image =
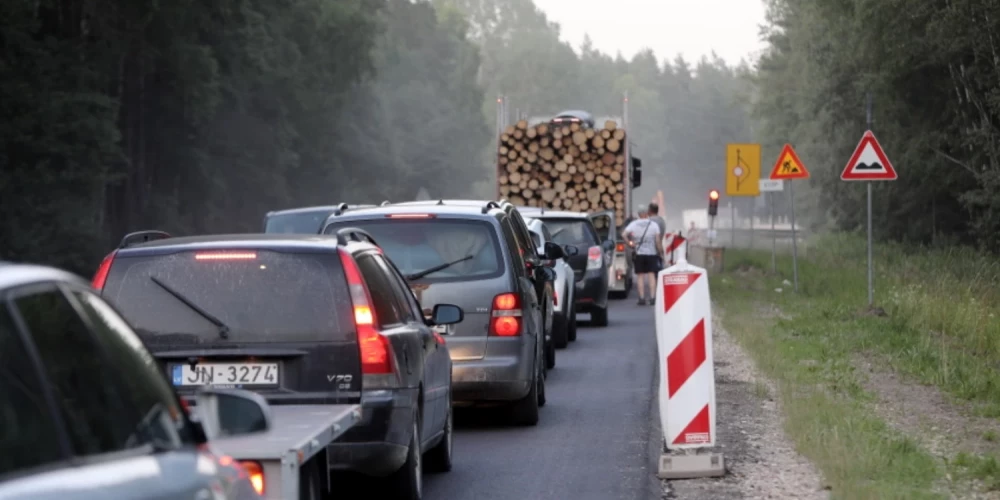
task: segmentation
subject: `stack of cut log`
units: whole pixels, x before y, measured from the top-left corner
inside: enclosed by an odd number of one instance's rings
[[[609,120],[599,129],[586,128],[577,123],[558,125],[547,123],[529,126],[527,121],[522,120],[504,130],[499,140],[498,161],[498,179],[501,198],[505,198],[515,205],[584,212],[615,210],[618,228],[623,226],[625,212],[625,130],[618,128],[615,121]]]

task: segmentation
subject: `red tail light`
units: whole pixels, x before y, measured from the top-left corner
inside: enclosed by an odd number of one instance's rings
[[[106,256],[102,261],[92,280],[92,287],[97,290],[103,290],[112,264],[117,252],[117,249]]]
[[[258,495],[264,495],[264,477],[261,465],[259,462],[253,461],[240,461],[239,464],[249,477],[249,479],[254,489]]]
[[[623,252],[625,251],[625,247],[624,243],[618,243],[616,246],[616,252]]]
[[[378,332],[375,325],[377,324],[375,314],[371,305],[370,293],[362,277],[360,270],[352,256],[340,249],[340,256],[349,288],[353,307],[353,311],[361,357],[361,369],[363,375],[373,374],[378,375],[394,373],[389,340]]]
[[[587,268],[588,270],[597,269],[601,268],[603,261],[603,254],[601,246],[593,246],[588,249],[588,257]]]
[[[520,335],[522,328],[522,317],[521,300],[519,294],[509,293],[505,293],[496,296],[493,300],[489,334],[493,336],[511,337]]]
[[[558,292],[555,290],[553,290],[553,305],[557,307],[558,307]]]

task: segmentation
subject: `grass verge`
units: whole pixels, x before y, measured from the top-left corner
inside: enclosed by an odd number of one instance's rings
[[[722,308],[722,319],[729,332],[751,353],[758,365],[779,387],[788,419],[787,429],[801,452],[812,460],[822,471],[836,498],[942,498],[930,490],[947,471],[912,439],[893,430],[871,412],[872,397],[864,391],[851,363],[859,353],[876,354],[894,370],[939,387],[956,398],[969,402],[983,415],[1000,416],[1000,306],[1000,294],[993,287],[1000,277],[1000,264],[966,251],[930,251],[878,244],[875,253],[875,305],[884,309],[886,316],[867,308],[866,255],[864,240],[843,235],[826,237],[812,243],[808,258],[799,260],[800,294],[794,294],[784,280],[791,280],[791,257],[778,256],[778,273],[770,273],[770,252],[731,250],[726,257],[728,273],[713,277],[713,297]],[[950,463],[963,473],[995,486],[1000,478],[995,457],[959,456]]]

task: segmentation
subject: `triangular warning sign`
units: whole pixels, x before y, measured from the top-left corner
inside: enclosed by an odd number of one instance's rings
[[[886,156],[881,146],[872,132],[868,130],[864,134],[841,175],[841,180],[850,181],[894,180],[898,178],[897,173]]]
[[[776,180],[806,179],[811,176],[793,149],[790,144],[785,144],[771,172],[769,179]]]

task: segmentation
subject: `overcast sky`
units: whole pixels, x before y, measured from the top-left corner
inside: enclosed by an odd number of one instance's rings
[[[612,55],[619,51],[629,58],[643,48],[652,48],[660,60],[672,60],[678,54],[693,62],[714,51],[730,64],[737,64],[741,58],[750,58],[765,45],[759,41],[759,26],[764,22],[765,8],[762,0],[534,0],[536,4],[551,20],[560,24],[563,38],[578,48],[585,34],[589,34],[597,48]]]

